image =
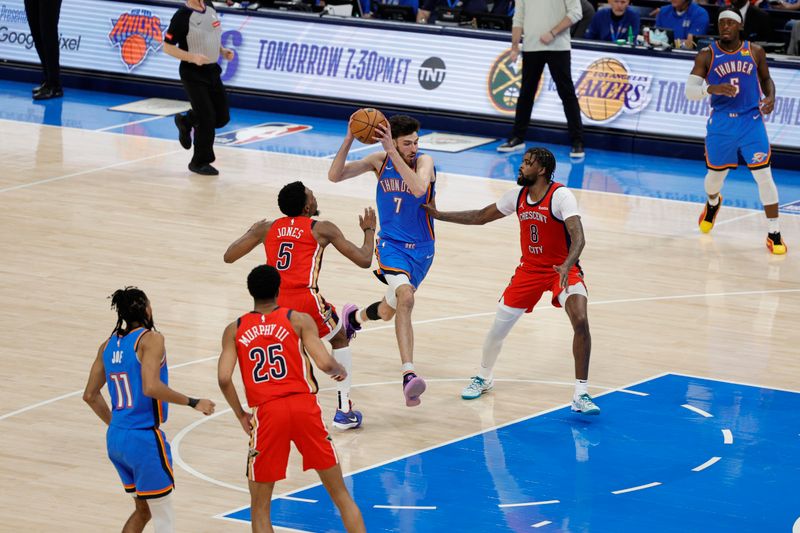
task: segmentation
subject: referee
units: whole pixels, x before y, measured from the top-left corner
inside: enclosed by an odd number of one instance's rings
[[[194,127],[194,155],[188,166],[190,171],[203,175],[219,175],[218,170],[211,165],[215,158],[213,147],[216,128],[221,128],[229,122],[229,107],[226,94],[220,77],[221,69],[217,62],[221,54],[228,61],[234,57],[234,51],[221,47],[221,26],[219,16],[209,0],[188,0],[173,16],[165,36],[164,52],[180,60],[179,74],[192,108],[184,115],[175,115],[175,123],[179,131],[179,141],[187,151],[192,145],[191,131]]]
[[[63,93],[60,76],[60,47],[58,25],[62,0],[24,0],[25,11],[34,44],[42,66],[43,80],[41,84],[32,90],[34,100],[43,100],[62,97]]]

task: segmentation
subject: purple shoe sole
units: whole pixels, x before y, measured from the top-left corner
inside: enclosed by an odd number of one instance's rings
[[[422,401],[418,398],[426,389],[426,382],[420,377],[418,376],[411,379],[404,387],[403,391],[406,401],[407,406],[411,407],[419,405]]]
[[[357,325],[350,322],[349,317],[350,313],[357,309],[357,305],[348,303],[343,306],[342,311],[342,323],[344,328],[347,339],[350,340],[355,336],[357,331],[361,330],[361,325]]]

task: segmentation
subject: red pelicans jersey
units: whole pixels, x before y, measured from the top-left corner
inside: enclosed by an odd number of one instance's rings
[[[267,264],[274,266],[279,271],[281,278],[281,290],[307,288],[317,289],[317,281],[322,261],[323,249],[316,240],[312,232],[312,228],[316,221],[308,217],[299,216],[297,217],[285,217],[275,220],[272,224],[266,236],[264,243]]]
[[[317,393],[318,386],[313,374],[311,363],[300,343],[300,340],[290,321],[291,310],[279,307],[266,315],[253,311],[239,318],[235,339],[239,364],[249,406],[254,407],[274,399],[300,393]]]
[[[529,203],[529,187],[523,187],[518,195],[516,211],[520,225],[521,265],[522,269],[538,271],[542,270],[553,271],[553,265],[561,265],[568,256],[570,240],[564,221],[557,219],[551,212],[551,208],[553,193],[563,185],[559,183],[553,182],[549,186],[542,200],[534,204]]]

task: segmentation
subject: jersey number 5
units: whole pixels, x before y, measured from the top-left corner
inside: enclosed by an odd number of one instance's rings
[[[132,395],[127,372],[109,373],[110,378],[114,383],[117,401],[115,409],[119,410],[133,407]]]
[[[292,256],[291,252],[295,243],[289,242],[282,242],[279,247],[278,256],[275,266],[276,270],[287,270],[291,265]]]
[[[266,353],[263,348],[257,347],[250,350],[249,355],[250,360],[258,362],[253,371],[253,380],[257,383],[268,381],[271,379],[279,380],[285,377],[287,373],[287,367],[285,359],[281,352],[282,344],[274,344],[267,347]]]

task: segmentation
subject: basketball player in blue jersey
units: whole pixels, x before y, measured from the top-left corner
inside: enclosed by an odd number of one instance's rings
[[[208,415],[214,412],[215,405],[211,400],[190,398],[168,387],[168,374],[163,336],[154,329],[151,306],[144,292],[134,287],[117,290],[111,297],[112,307],[117,310],[118,320],[111,337],[101,344],[89,375],[83,398],[102,421],[109,425],[106,436],[108,456],[118,472],[125,491],[134,495],[135,510],[125,523],[122,533],[140,533],[152,516],[156,533],[170,533],[175,530],[171,494],[174,484],[170,446],[159,426],[167,421],[167,403],[187,405]],[[112,405],[111,410],[100,392],[107,382]]]
[[[770,75],[764,49],[757,44],[741,40],[742,17],[736,9],[727,9],[720,12],[718,22],[720,38],[697,54],[693,68],[686,85],[686,97],[691,100],[700,100],[710,94],[712,112],[707,123],[706,152],[707,174],[705,178],[705,189],[708,199],[698,222],[701,231],[706,234],[712,229],[721,204],[720,192],[728,170],[737,168],[739,153],[747,163],[758,186],[759,194],[768,222],[767,248],[775,255],[786,254],[787,248],[781,237],[778,220],[779,212],[778,193],[772,177],[770,165],[771,155],[769,141],[762,116],[772,112],[775,99],[775,87]]]
[[[423,204],[434,202],[435,171],[433,159],[429,155],[418,153],[418,134],[420,123],[408,115],[395,115],[390,118],[387,126],[380,124],[376,129],[376,140],[380,141],[384,150],[347,163],[347,156],[354,138],[349,127],[343,143],[329,169],[328,176],[331,181],[338,182],[372,171],[377,177],[376,200],[380,229],[376,243],[376,255],[379,267],[375,272],[381,281],[388,285],[384,298],[363,309],[357,309],[345,314],[343,321],[348,334],[360,329],[362,324],[370,320],[395,318],[395,329],[402,365],[404,394],[407,407],[420,405],[420,396],[426,389],[425,381],[415,373],[413,361],[413,333],[411,315],[414,304],[414,296],[432,264],[434,255],[434,237],[433,220],[422,208]]]

